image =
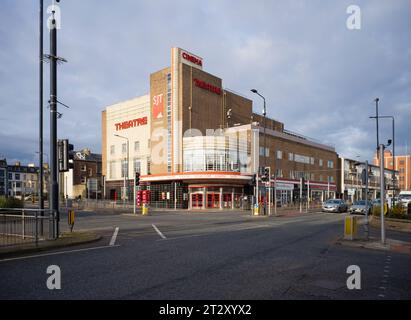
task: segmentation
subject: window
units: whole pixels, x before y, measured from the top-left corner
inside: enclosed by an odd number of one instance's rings
[[[21,174],[17,173],[15,175],[15,180],[20,180],[20,175]]]
[[[328,163],[328,168],[332,168],[330,169],[334,168],[334,162],[331,160],[329,160]]]
[[[289,178],[292,179],[296,178],[295,177],[294,172],[293,170],[290,170],[289,174]]]
[[[122,168],[121,172],[121,176],[122,178],[130,176],[128,174],[128,161],[126,160],[122,160],[121,163],[121,168]]]
[[[276,169],[276,170],[275,174],[277,178],[283,178],[283,173],[282,169]]]
[[[87,170],[87,169],[86,165],[81,165],[81,170],[82,172],[86,172]]]
[[[140,143],[139,141],[135,141],[134,144],[134,151],[137,153],[141,152],[140,151]]]
[[[125,153],[127,153],[127,143],[123,143],[122,146],[122,151],[123,155]]]
[[[4,176],[5,171],[4,170],[0,170],[0,177],[3,178]]]
[[[265,153],[264,151],[264,147],[261,147],[260,145],[260,156],[270,157],[269,156],[269,148],[265,148]]]
[[[115,177],[115,162],[113,161],[111,161],[109,165],[110,165],[109,170],[109,175],[110,179],[114,179]]]
[[[139,159],[135,159],[134,162],[134,172],[142,173],[141,172],[141,160]]]
[[[278,150],[277,153],[277,159],[282,159],[282,151]]]
[[[293,153],[289,153],[288,155],[288,159],[289,161],[293,161],[294,160],[294,156]]]
[[[319,177],[319,181],[322,182],[323,180],[323,176],[321,174]]]
[[[110,147],[110,154],[113,155],[115,154],[115,147],[116,146],[112,145]]]
[[[333,183],[334,181],[334,177],[333,176],[329,176],[328,178],[328,182]]]
[[[321,166],[323,166],[323,160],[321,159],[319,159],[319,166],[323,167]]]
[[[311,157],[310,160],[310,164],[313,165],[314,165],[315,161],[314,157]]]
[[[82,176],[81,177],[81,184],[86,184],[86,177]]]
[[[151,173],[151,160],[149,156],[147,159],[147,174],[150,175]]]
[[[405,165],[405,161],[404,160],[400,160],[399,163],[401,165]]]
[[[307,164],[311,163],[310,162],[310,157],[297,154],[295,154],[294,157],[294,161],[297,162]]]
[[[8,175],[8,179],[11,180],[13,179],[12,173],[9,173]]]
[[[90,168],[89,171],[89,175],[91,178],[92,174],[92,168]]]
[[[21,188],[21,182],[16,182],[15,186],[17,187],[15,188]]]

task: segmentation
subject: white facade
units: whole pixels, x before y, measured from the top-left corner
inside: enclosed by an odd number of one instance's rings
[[[150,129],[151,125],[150,121],[150,95],[145,95],[110,106],[106,107],[106,147],[106,165],[106,181],[122,180],[124,178],[122,170],[122,166],[126,166],[127,160],[129,158],[128,169],[128,178],[133,179],[135,170],[140,170],[141,175],[147,175],[150,156]]]

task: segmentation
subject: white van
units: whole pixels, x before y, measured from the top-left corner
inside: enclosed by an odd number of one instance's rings
[[[408,205],[411,201],[411,191],[401,191],[399,195],[399,200],[404,206],[408,206]]]

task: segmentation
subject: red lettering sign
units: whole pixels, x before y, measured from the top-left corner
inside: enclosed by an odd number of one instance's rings
[[[200,80],[196,79],[193,79],[194,82],[196,86],[214,93],[220,95],[222,94],[222,92],[221,88],[215,86],[205,82],[205,81]]]
[[[140,118],[122,122],[120,123],[115,123],[116,131],[124,130],[127,129],[144,125],[147,125],[148,121],[147,117],[142,117],[144,118]]]
[[[182,55],[183,59],[184,59],[191,62],[192,63],[202,67],[202,60],[185,52],[183,52]]]

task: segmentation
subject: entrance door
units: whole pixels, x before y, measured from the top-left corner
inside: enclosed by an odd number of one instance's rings
[[[192,204],[192,208],[195,209],[201,209],[203,206],[203,194],[191,194]]]
[[[219,208],[220,206],[220,197],[219,193],[207,193],[207,208]]]
[[[232,207],[232,194],[223,194],[223,208],[226,209],[231,209]]]

